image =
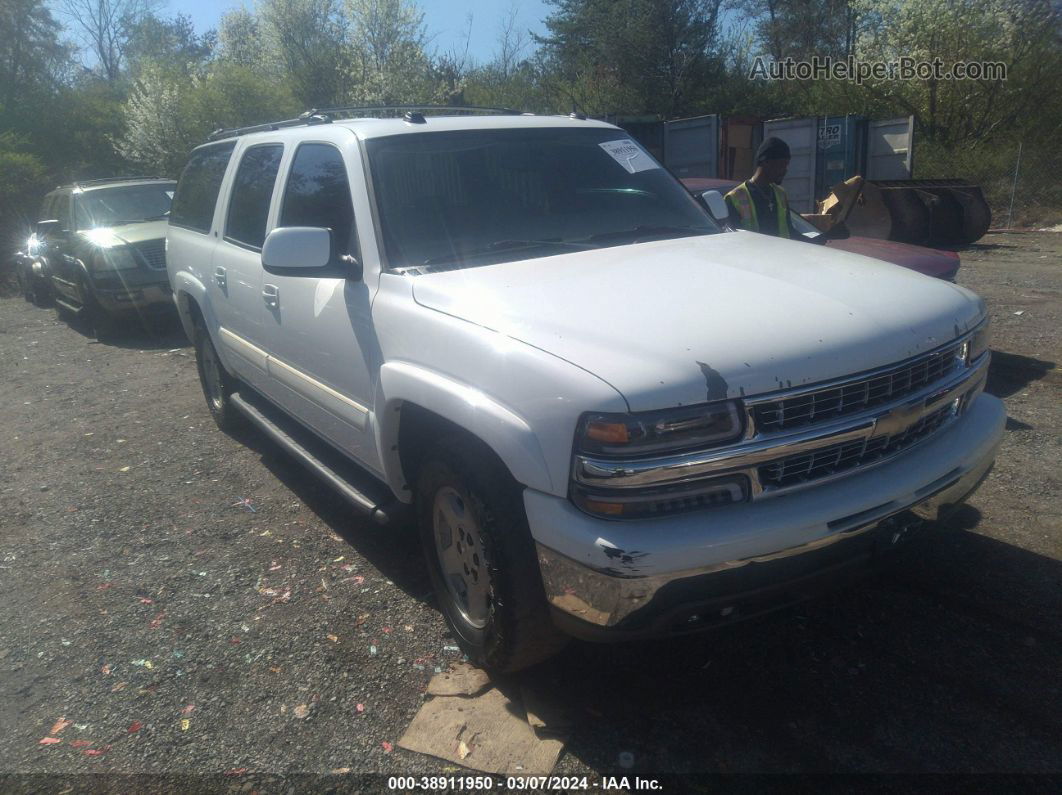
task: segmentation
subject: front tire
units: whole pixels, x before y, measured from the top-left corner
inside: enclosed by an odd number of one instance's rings
[[[518,671],[540,662],[558,652],[568,640],[552,625],[534,546],[523,509],[522,489],[492,453],[475,439],[455,435],[428,452],[419,471],[416,490],[418,527],[429,571],[442,612],[461,647],[474,664],[502,673]]]
[[[198,323],[195,327],[194,340],[197,369],[203,393],[211,415],[220,430],[230,435],[245,427],[244,417],[235,406],[230,398],[237,389],[237,381],[227,373],[205,327]]]
[[[115,322],[111,315],[100,305],[86,278],[82,275],[78,280],[78,289],[81,301],[84,322],[91,334],[101,343],[105,342],[114,336],[115,328]]]

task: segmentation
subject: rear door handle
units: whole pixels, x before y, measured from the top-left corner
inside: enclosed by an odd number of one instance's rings
[[[226,270],[222,267],[216,267],[214,274],[214,279],[220,289],[225,289],[227,284]]]
[[[262,294],[265,305],[270,308],[277,308],[279,305],[279,294],[277,286],[270,284],[265,284],[263,287]]]

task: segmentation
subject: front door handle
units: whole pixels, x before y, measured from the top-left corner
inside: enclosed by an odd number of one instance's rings
[[[227,284],[226,270],[222,267],[216,267],[214,274],[214,279],[218,286],[223,290],[226,288]]]
[[[270,284],[265,284],[262,291],[262,294],[265,305],[270,308],[274,309],[279,306],[279,294],[277,286]]]

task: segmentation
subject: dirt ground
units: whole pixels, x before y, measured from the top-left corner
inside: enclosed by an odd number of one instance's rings
[[[215,430],[202,400],[191,349],[174,326],[103,345],[45,311],[11,297],[0,302],[0,505],[0,773],[227,773],[236,788],[262,774],[455,774],[446,762],[400,750],[396,742],[421,705],[427,679],[460,657],[432,603],[426,574],[409,531],[385,531],[350,517],[343,503],[262,438],[233,439]],[[555,772],[590,776],[724,773],[1062,773],[1062,518],[1059,465],[1062,460],[1062,342],[1062,233],[993,234],[963,252],[959,281],[986,297],[995,326],[990,391],[1005,400],[1009,417],[1004,444],[994,473],[954,522],[921,534],[899,564],[859,585],[757,620],[684,641],[608,647],[573,643],[558,660],[527,676],[571,710],[576,723]],[[35,779],[14,777],[7,785],[33,788]]]

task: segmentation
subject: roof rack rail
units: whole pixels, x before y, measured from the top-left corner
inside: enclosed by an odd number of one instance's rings
[[[427,112],[435,112],[441,115],[472,115],[478,113],[498,115],[524,115],[524,111],[506,107],[500,107],[465,105],[423,105],[410,104],[406,105],[356,106],[343,106],[315,109],[314,112],[327,115],[334,118],[338,114],[360,114],[369,115],[375,113],[387,112],[397,116],[410,115]]]
[[[342,106],[309,109],[295,118],[230,129],[219,128],[207,137],[210,142],[257,132],[272,131],[296,126],[331,123],[334,119],[360,115],[365,116],[376,114],[405,118],[413,123],[423,123],[423,114],[427,112],[442,115],[471,115],[477,113],[500,115],[528,115],[523,111],[511,108],[457,105],[384,105],[382,106]]]
[[[314,108],[294,118],[255,125],[230,129],[220,128],[211,133],[207,140],[212,141],[244,135],[256,132],[272,131],[288,127],[317,124],[330,123],[332,118],[319,114]]]
[[[136,175],[132,176],[128,176],[99,178],[83,180],[75,180],[67,186],[77,188],[96,186],[110,183],[136,181],[159,180],[164,180],[173,181],[173,178],[162,176],[145,176]]]

